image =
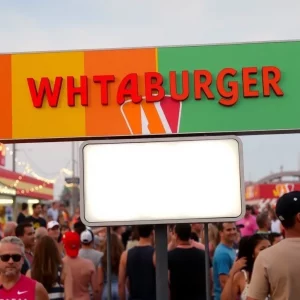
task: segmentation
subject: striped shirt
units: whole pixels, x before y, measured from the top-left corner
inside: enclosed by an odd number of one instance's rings
[[[52,287],[50,291],[48,291],[49,300],[64,300],[64,288],[61,282],[61,280],[62,266],[59,266],[58,271],[57,280],[56,284]]]

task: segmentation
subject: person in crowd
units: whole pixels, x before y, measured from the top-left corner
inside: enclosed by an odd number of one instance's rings
[[[33,299],[38,300],[49,300],[49,298],[46,290],[41,283],[40,283],[21,274],[21,269],[24,262],[24,245],[22,241],[18,238],[13,236],[3,238],[0,242],[0,299],[6,299],[29,300]]]
[[[122,242],[119,237],[119,236],[112,232],[111,237],[111,292],[112,300],[119,300],[118,285],[118,278],[120,261],[123,250],[124,252],[124,247]],[[102,300],[106,300],[110,298],[108,298],[107,276],[107,270],[108,266],[107,257],[107,242],[104,249],[104,254],[101,259],[101,265],[99,269],[100,287],[100,292],[102,296]]]
[[[61,226],[61,233],[63,236],[65,232],[67,232],[71,231],[70,227],[68,226],[70,225],[64,224],[62,225]]]
[[[271,209],[269,213],[269,216],[271,220],[271,232],[278,233],[280,234],[281,232],[281,225],[280,221],[277,217],[274,209]]]
[[[15,236],[15,231],[18,224],[16,222],[10,221],[8,222],[4,225],[3,232],[3,237],[11,236]]]
[[[237,231],[235,223],[219,223],[218,226],[220,237],[220,242],[215,251],[213,262],[213,274],[214,294],[215,300],[220,300],[221,294],[224,287],[229,277],[229,273],[236,258],[236,252],[233,246],[235,242],[236,238]]]
[[[269,240],[270,238],[271,245],[274,245],[281,241],[283,239],[283,235],[280,233],[275,232],[271,232],[269,235]]]
[[[33,251],[35,243],[35,233],[33,227],[34,226],[30,223],[20,223],[16,228],[16,236],[21,239],[25,247],[25,256],[27,261],[29,262],[29,266],[31,266],[33,259]]]
[[[262,234],[266,234],[267,236],[270,232],[271,226],[271,222],[268,211],[266,211],[257,215],[256,221],[258,226],[258,230],[257,233]]]
[[[57,221],[51,220],[53,221],[49,221],[47,225],[48,235],[55,240],[56,244],[61,255],[61,256],[63,255],[63,251],[62,236],[60,229],[60,225]]]
[[[105,243],[106,239],[107,231],[106,227],[100,227],[93,229],[94,236],[95,234],[99,239],[100,246],[99,244],[98,249],[100,252],[104,252],[105,245],[106,245]]]
[[[150,225],[138,225],[139,242],[138,245],[122,253],[120,261],[118,281],[119,279],[119,294],[120,300],[126,300],[126,282],[129,281],[129,294],[131,299],[150,300],[156,300],[155,261],[155,250],[153,246],[154,231],[154,227]]]
[[[43,227],[39,227],[35,232],[35,246],[38,243],[43,236],[47,236],[48,234],[48,233],[47,229]]]
[[[246,300],[247,295],[249,286],[251,280],[254,262],[260,252],[272,245],[265,235],[256,234],[245,238],[244,242],[240,243],[237,260],[234,264],[229,273],[229,277],[226,283],[221,296],[221,300],[236,300],[239,296],[241,300]]]
[[[123,241],[122,237],[126,230],[126,227],[124,226],[116,226],[112,227],[112,232],[114,232],[119,238],[122,242],[123,242]],[[126,245],[123,246],[126,247]]]
[[[56,221],[52,220],[54,221],[50,221],[47,223],[47,227],[48,235],[51,237],[57,242],[60,235],[60,224]]]
[[[139,238],[138,231],[138,227],[136,226],[132,226],[131,235],[128,241],[127,242],[126,246],[126,250],[128,250],[136,246],[137,244],[138,246]]]
[[[216,225],[212,223],[209,223],[208,226],[208,232],[209,248],[210,258],[212,261],[214,254],[215,250],[218,245],[220,241],[220,238],[218,229]],[[205,245],[205,242],[206,238],[203,230],[202,233],[201,241],[203,241],[203,245]]]
[[[86,230],[86,226],[84,225],[80,219],[78,219],[78,220],[74,225],[73,227],[75,232],[80,236],[82,232]]]
[[[205,251],[195,248],[190,242],[190,237],[192,232],[192,228],[190,224],[177,224],[175,227],[175,233],[177,245],[175,249],[169,251],[168,256],[169,279],[170,285],[170,300],[192,299],[199,300],[206,300],[205,256]],[[212,291],[208,291],[209,294]]]
[[[21,210],[19,214],[18,215],[17,220],[17,224],[22,224],[20,223],[26,222],[26,219],[28,215],[28,204],[26,203],[22,203],[21,206]]]
[[[80,236],[81,244],[81,248],[79,251],[79,257],[81,257],[89,260],[94,264],[97,274],[101,273],[100,272],[99,267],[100,269],[101,263],[101,259],[103,255],[103,253],[98,251],[94,249],[94,235],[92,231],[88,229],[86,229],[86,230],[82,232]],[[92,298],[93,291],[91,286],[90,285],[89,290]],[[103,292],[101,291],[101,289],[99,293]]]
[[[103,253],[104,249],[104,247],[102,247],[101,241],[98,235],[94,235],[94,249],[102,253]]]
[[[255,216],[252,213],[252,206],[248,205],[246,205],[246,212],[244,218],[237,222],[237,225],[241,225],[245,226],[240,228],[242,237],[243,236],[250,236],[254,234],[258,229]]]
[[[132,226],[125,226],[125,229],[121,236],[122,236],[122,241],[124,248],[125,249],[126,249],[128,241],[130,240],[132,233]]]
[[[199,241],[198,234],[197,236],[195,232],[191,232],[190,240],[189,241],[192,246],[199,249],[204,250],[205,248],[205,246],[200,242]],[[177,245],[176,238],[175,230],[175,226],[171,226],[172,230],[170,233],[170,237],[168,245],[168,249],[169,251],[175,249]]]
[[[63,263],[69,266],[71,271],[73,283],[72,285],[73,287],[73,300],[90,300],[90,296],[89,287],[91,284],[93,292],[93,296],[98,295],[100,290],[100,286],[94,264],[89,260],[78,256],[79,252],[81,246],[80,237],[77,232],[66,232],[63,237],[63,243],[66,256],[63,259]]]
[[[84,231],[83,231],[80,236],[81,244],[81,248],[79,251],[79,256],[83,258],[88,259],[93,262],[94,266],[97,271],[98,269],[101,264],[101,258],[103,257],[103,253],[98,251],[94,249],[94,235],[92,231],[88,229]]]
[[[69,267],[67,264],[63,264],[60,254],[55,243],[54,239],[48,236],[43,236],[39,242],[36,246],[35,253],[33,261],[31,268],[26,275],[31,278],[43,284],[47,291],[50,300],[72,300],[73,294],[72,275]]]
[[[73,214],[71,222],[73,226],[74,226],[74,225],[78,220],[80,217],[80,208],[78,205],[75,209],[74,216]]]
[[[203,224],[199,223],[194,223],[190,225],[192,226],[192,229],[191,238],[196,242],[200,243],[202,242],[201,237],[202,239]]]
[[[71,218],[68,210],[65,206],[64,203],[60,203],[59,206],[59,211],[58,222],[60,225],[64,225],[65,224],[70,225],[71,221]]]
[[[241,228],[244,228],[244,225],[241,224],[236,226],[237,228],[236,240],[235,241],[234,246],[233,246],[236,251],[237,252],[238,252],[239,244],[242,237],[241,230]]]
[[[279,198],[276,207],[276,214],[281,222],[285,232],[285,239],[284,239],[275,245],[261,252],[255,261],[251,280],[247,300],[258,300],[265,299],[269,294],[272,300],[279,300],[283,299],[298,300],[300,293],[300,286],[298,281],[300,266],[300,261],[299,257],[300,249],[300,191],[295,191],[293,192],[287,193]]]
[[[48,222],[53,221],[54,221],[58,222],[59,214],[59,203],[60,205],[59,201],[53,201],[51,207],[48,209],[47,214]]]
[[[40,217],[47,221],[48,219],[47,213],[48,209],[48,206],[45,204],[41,204],[41,210]]]
[[[32,223],[34,230],[35,230],[40,227],[46,227],[47,224],[45,219],[40,217],[40,216],[42,209],[41,204],[37,203],[36,203],[32,205],[33,211],[33,212],[32,216],[28,216],[26,219],[26,222]]]

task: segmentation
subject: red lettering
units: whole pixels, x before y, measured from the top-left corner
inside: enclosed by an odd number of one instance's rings
[[[237,73],[238,72],[234,69],[230,68],[226,68],[222,70],[221,70],[217,77],[217,88],[219,93],[222,98],[219,101],[220,104],[226,106],[233,106],[238,100],[239,93],[238,90],[238,82],[236,81],[229,81],[228,84],[229,91],[225,89],[224,84],[225,77],[228,75],[234,77]]]
[[[245,98],[252,98],[259,97],[259,91],[257,90],[251,90],[251,87],[257,85],[257,78],[255,78],[249,77],[253,74],[257,74],[258,70],[257,67],[248,67],[242,69],[243,87],[243,94]]]
[[[61,89],[63,78],[61,77],[56,77],[54,82],[54,86],[53,90],[52,90],[49,78],[45,77],[41,78],[38,90],[38,92],[36,87],[35,80],[32,78],[28,78],[27,81],[32,101],[33,105],[37,108],[41,108],[43,105],[43,101],[46,94],[49,106],[52,107],[57,107]]]
[[[93,79],[94,83],[98,83],[101,85],[100,90],[100,96],[101,104],[104,105],[108,105],[108,84],[115,81],[115,76],[113,75],[105,75],[99,76],[101,75],[97,75],[93,77]]]
[[[194,73],[194,94],[195,100],[201,100],[202,98],[202,90],[207,98],[208,99],[215,99],[215,97],[211,90],[210,91],[210,86],[212,83],[212,75],[209,71],[205,70],[195,70]],[[201,77],[204,77],[204,81],[200,80],[203,78]]]
[[[177,73],[174,71],[170,71],[169,75],[170,85],[170,94],[173,99],[178,101],[182,101],[186,100],[189,96],[189,72],[187,71],[182,71],[181,81],[182,87],[182,93],[180,94],[178,94],[177,89]]]
[[[165,95],[165,92],[163,86],[163,77],[160,73],[156,72],[146,72],[145,75],[145,94],[146,102],[155,102],[159,101],[163,99]]]
[[[131,99],[133,103],[137,104],[141,102],[142,101],[142,97],[138,94],[138,75],[134,73],[131,73],[123,78],[118,88],[117,97],[117,101],[119,105],[121,105],[125,102],[125,98],[127,97]]]
[[[284,93],[280,87],[279,84],[279,82],[281,78],[281,72],[277,67],[273,67],[272,66],[268,67],[263,67],[262,70],[263,91],[263,93],[265,97],[269,97],[271,90],[270,92],[271,87],[276,96],[282,96],[285,94]],[[274,78],[270,78],[270,73],[273,77]]]
[[[68,76],[67,79],[67,90],[68,104],[70,107],[74,107],[75,105],[75,97],[76,95],[80,95],[81,99],[81,105],[83,106],[87,106],[88,104],[88,80],[87,76],[80,76],[80,85],[79,87],[75,87],[74,85],[74,81],[75,81],[73,76]]]

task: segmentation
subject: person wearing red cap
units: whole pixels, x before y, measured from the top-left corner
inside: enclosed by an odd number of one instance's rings
[[[94,297],[98,296],[100,288],[100,283],[97,278],[97,273],[94,264],[89,260],[78,256],[81,244],[80,237],[77,232],[66,232],[63,237],[63,243],[66,256],[63,258],[63,262],[69,266],[71,270],[73,281],[73,300],[90,300],[90,296],[89,287],[91,285],[93,291]]]

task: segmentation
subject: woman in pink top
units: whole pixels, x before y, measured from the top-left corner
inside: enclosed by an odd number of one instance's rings
[[[237,225],[241,225],[245,227],[241,227],[240,231],[242,236],[251,236],[257,232],[258,228],[256,221],[256,217],[253,215],[252,214],[252,208],[250,205],[246,205],[246,213],[244,217],[244,218],[237,222]]]
[[[0,299],[7,299],[30,300],[49,300],[47,292],[43,286],[39,283],[32,279],[28,278],[21,274],[21,269],[24,262],[24,257],[25,253],[24,248],[24,244],[19,238],[11,236],[5,238],[0,241]]]

